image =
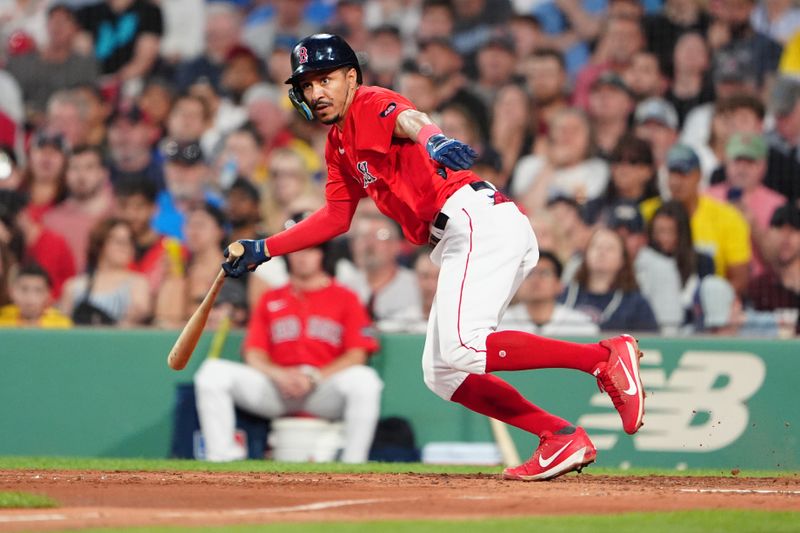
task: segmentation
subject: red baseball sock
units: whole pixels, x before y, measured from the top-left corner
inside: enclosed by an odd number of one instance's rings
[[[576,369],[590,373],[598,363],[608,361],[609,351],[598,343],[582,344],[552,339],[518,331],[501,331],[489,334],[486,343],[487,352],[486,372],[509,370],[522,370],[546,368],[563,368]]]
[[[545,411],[526,400],[520,393],[509,384],[496,376],[489,374],[470,374],[452,396],[451,401],[461,404],[473,411],[496,419],[537,435],[544,431],[554,432],[571,425],[567,421]]]

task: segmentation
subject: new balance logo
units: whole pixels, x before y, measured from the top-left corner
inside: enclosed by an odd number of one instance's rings
[[[661,366],[662,358],[660,351],[647,351],[639,374],[649,395],[646,401],[646,424],[633,438],[633,445],[637,451],[670,452],[692,452],[705,453],[719,450],[736,442],[746,431],[749,421],[748,400],[762,387],[766,374],[765,364],[756,354],[744,352],[722,352],[686,351],[679,360],[677,368],[668,375]],[[593,407],[603,407],[607,411],[583,415],[576,422],[588,431],[597,449],[611,449],[615,447],[622,432],[619,417],[607,396],[595,393],[590,402]],[[625,373],[630,388],[636,389],[635,381]]]

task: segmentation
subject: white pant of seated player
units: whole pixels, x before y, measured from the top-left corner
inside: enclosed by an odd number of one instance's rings
[[[301,411],[327,420],[343,420],[345,443],[341,461],[348,463],[366,462],[379,416],[380,400],[383,383],[372,368],[361,365],[351,366],[327,378],[307,397],[300,399],[288,399],[282,396],[274,383],[261,372],[245,364],[221,359],[207,359],[201,366],[194,378],[197,408],[206,449],[206,458],[210,461],[227,461],[245,459],[244,450],[235,441],[235,407],[266,418],[272,419]]]

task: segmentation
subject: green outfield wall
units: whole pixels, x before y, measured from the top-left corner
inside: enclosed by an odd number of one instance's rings
[[[649,394],[646,406],[645,427],[634,437],[625,434],[608,397],[599,393],[593,377],[575,371],[545,370],[502,374],[535,403],[587,428],[600,451],[597,463],[608,466],[712,467],[800,470],[800,340],[679,339],[645,338],[642,377]],[[166,457],[169,451],[176,384],[188,382],[211,345],[211,336],[203,337],[188,368],[177,373],[166,367],[166,354],[178,333],[146,330],[132,331],[75,330],[68,331],[0,330],[0,455],[56,455],[122,457]],[[436,397],[423,385],[420,364],[422,335],[384,335],[382,351],[372,362],[385,381],[382,416],[404,416],[412,422],[420,446],[433,441],[491,441],[488,420]],[[511,433],[522,455],[529,455],[536,440],[514,428]],[[222,356],[236,359],[241,333],[232,333],[225,343]]]

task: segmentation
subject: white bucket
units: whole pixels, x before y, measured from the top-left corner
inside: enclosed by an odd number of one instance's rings
[[[275,461],[294,462],[330,462],[336,460],[339,455],[344,443],[342,423],[315,418],[296,418],[292,417],[272,420],[272,430],[269,437],[269,442],[273,450],[273,457]]]

